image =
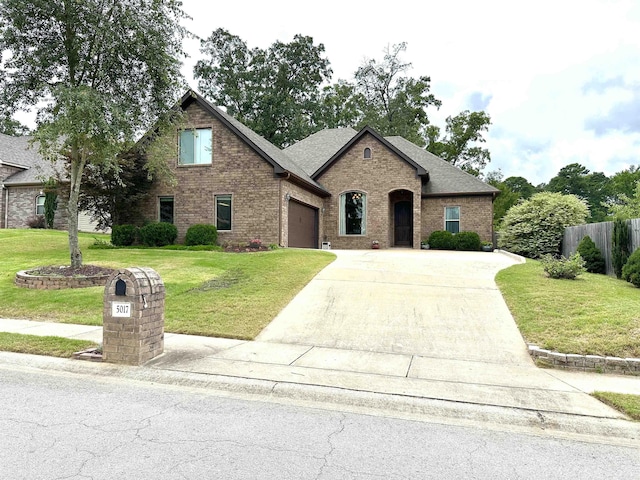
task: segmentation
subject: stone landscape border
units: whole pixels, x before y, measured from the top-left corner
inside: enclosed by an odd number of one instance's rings
[[[99,286],[104,287],[110,275],[102,275],[74,277],[39,275],[30,275],[26,269],[17,273],[15,279],[15,285],[19,287],[24,288],[43,290],[56,290],[72,288],[85,288]]]
[[[529,345],[528,348],[529,353],[536,362],[544,366],[550,366],[556,368],[568,369],[601,373],[610,373],[640,375],[640,358],[626,358],[592,355],[588,355],[570,354],[555,352],[543,349],[535,345]]]

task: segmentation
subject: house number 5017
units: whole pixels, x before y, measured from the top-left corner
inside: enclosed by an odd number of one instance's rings
[[[112,302],[112,317],[131,317],[131,303],[125,302]]]

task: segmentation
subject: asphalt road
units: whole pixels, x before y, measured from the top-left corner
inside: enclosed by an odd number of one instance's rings
[[[151,384],[114,378],[100,378],[0,365],[0,479],[204,479],[488,479],[536,478],[625,479],[637,478],[640,471],[640,453],[633,448],[430,423],[428,419],[413,421],[222,397],[210,391]]]

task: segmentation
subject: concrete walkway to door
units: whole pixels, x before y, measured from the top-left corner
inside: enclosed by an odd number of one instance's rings
[[[454,360],[489,361],[502,364],[533,366],[526,346],[494,281],[495,273],[520,261],[501,253],[434,251],[402,249],[360,251],[335,251],[337,259],[313,279],[258,337],[257,341],[310,345],[367,352],[402,354]]]

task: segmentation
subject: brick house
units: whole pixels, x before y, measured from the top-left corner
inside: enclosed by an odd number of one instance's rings
[[[0,228],[27,228],[29,220],[38,215],[44,215],[44,181],[50,177],[59,178],[63,167],[54,169],[51,163],[46,161],[39,155],[35,146],[31,145],[31,136],[16,137],[0,134]],[[67,193],[63,182],[60,189],[54,223],[54,229],[66,229],[68,225],[66,203]],[[88,213],[82,211],[79,215],[79,230],[90,232],[95,231],[95,223],[92,222]]]
[[[182,97],[180,104],[187,114],[185,128],[176,132],[177,155],[170,165],[176,181],[174,185],[159,181],[154,184],[150,196],[135,207],[140,219],[172,222],[177,226],[181,242],[190,224],[203,223],[217,225],[220,243],[246,242],[259,237],[264,244],[276,244],[287,247],[319,248],[324,241],[337,249],[366,249],[376,240],[381,248],[396,247],[420,248],[420,241],[435,230],[476,231],[484,241],[492,241],[493,202],[498,190],[401,137],[383,137],[369,127],[356,131],[350,128],[322,130],[287,148],[281,150],[191,90]]]

